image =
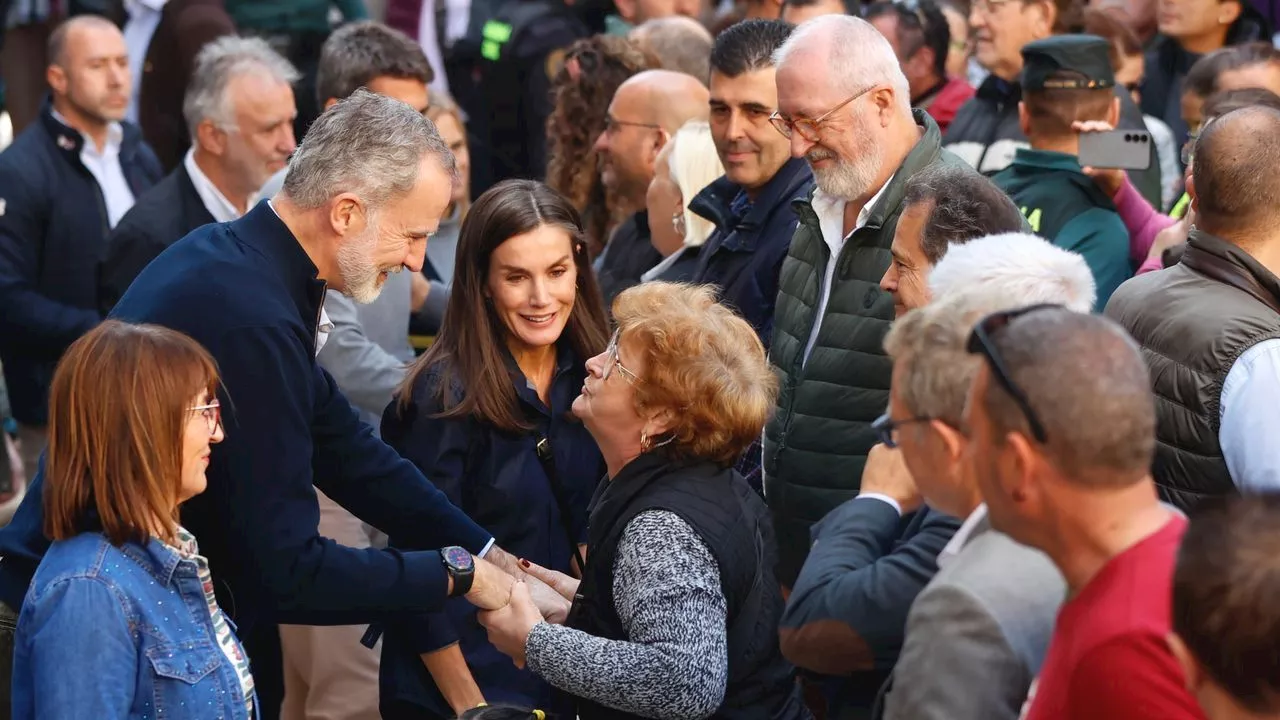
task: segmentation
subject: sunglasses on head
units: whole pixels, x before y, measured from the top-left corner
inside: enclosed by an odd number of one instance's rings
[[[966,348],[968,353],[980,355],[984,357],[996,380],[1012,398],[1026,418],[1034,439],[1042,444],[1047,443],[1047,434],[1043,424],[1029,402],[1027,395],[1014,381],[1010,372],[994,342],[994,336],[1018,318],[1030,313],[1051,308],[1059,309],[1063,306],[1052,304],[1035,304],[1027,307],[993,313],[980,320],[973,329],[969,337]]]

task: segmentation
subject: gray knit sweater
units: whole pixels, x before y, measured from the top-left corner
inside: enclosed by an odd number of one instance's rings
[[[672,512],[654,510],[638,514],[623,531],[614,564],[614,604],[629,641],[601,639],[572,628],[544,623],[535,626],[525,643],[528,666],[551,684],[567,692],[631,714],[667,720],[693,720],[711,716],[722,704],[728,677],[726,601],[721,589],[718,567],[708,547],[686,522]]]

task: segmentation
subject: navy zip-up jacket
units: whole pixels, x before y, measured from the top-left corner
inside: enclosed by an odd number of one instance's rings
[[[225,440],[213,449],[207,490],[182,506],[182,522],[197,538],[211,566],[219,603],[238,625],[241,638],[253,638],[255,623],[360,624],[376,621],[386,613],[443,607],[448,581],[438,553],[417,551],[457,544],[479,554],[492,537],[463,514],[411,464],[374,436],[315,359],[317,323],[326,288],[316,268],[289,230],[265,201],[236,222],[203,226],[166,250],[140,274],[110,315],[126,321],[154,323],[187,333],[211,352],[220,369]],[[34,570],[49,543],[41,531],[42,479],[38,476],[10,525],[0,531],[0,600],[18,610]],[[361,519],[402,541],[402,550],[351,549],[319,536],[316,487]]]
[[[557,349],[557,365],[549,392],[550,406],[545,406],[509,354],[505,357],[521,413],[535,428],[522,434],[503,431],[474,417],[432,418],[446,408],[437,395],[443,379],[437,367],[424,371],[415,382],[409,407],[401,412],[398,396],[385,410],[381,427],[383,439],[423,471],[454,503],[491,531],[504,550],[548,568],[569,574],[572,554],[569,532],[577,544],[587,543],[588,505],[606,469],[597,444],[584,425],[571,415],[570,408],[586,377],[584,358],[578,358],[565,340]],[[429,710],[431,716],[448,717],[453,714],[427,672],[419,655],[459,643],[476,683],[490,703],[501,702],[551,711],[557,709],[550,686],[527,668],[521,670],[493,646],[476,618],[476,609],[464,599],[451,600],[445,612],[420,615],[390,624],[383,638],[381,673],[381,704],[387,717],[400,717]],[[549,441],[557,478],[550,478],[536,452],[541,437]],[[463,388],[456,380],[451,392],[451,404],[462,400]],[[553,482],[559,482],[567,517],[562,515]],[[389,703],[404,707],[404,712],[386,712]]]
[[[97,307],[97,269],[110,229],[105,200],[97,181],[79,158],[85,141],[81,133],[56,120],[47,101],[39,116],[0,156],[0,352],[14,417],[25,425],[44,426],[47,421],[47,394],[56,363],[68,346],[101,320]],[[118,161],[135,198],[160,181],[163,173],[159,162],[134,125],[122,122],[123,138]]]
[[[692,282],[702,284],[714,284],[719,288],[721,301],[734,309],[753,326],[767,349],[770,341],[781,266],[787,255],[797,220],[790,203],[795,199],[807,197],[813,182],[807,162],[802,158],[793,158],[783,165],[765,186],[746,212],[739,217],[731,208],[742,188],[723,176],[702,190],[690,204],[690,210],[715,224],[717,229],[702,248]]]

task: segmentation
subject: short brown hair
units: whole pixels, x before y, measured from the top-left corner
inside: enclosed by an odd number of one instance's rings
[[[1197,225],[1210,234],[1240,236],[1240,242],[1247,242],[1257,228],[1273,226],[1277,207],[1280,207],[1280,193],[1273,180],[1280,167],[1280,151],[1274,140],[1280,130],[1280,111],[1264,106],[1252,106],[1226,113],[1207,125],[1196,140],[1195,159],[1192,168],[1197,205]]]
[[[905,185],[902,207],[907,208],[928,202],[920,248],[930,263],[936,265],[951,247],[985,236],[1022,231],[1024,221],[1022,213],[1011,199],[989,179],[970,168],[936,164],[912,175]]]
[[[183,438],[193,396],[203,390],[214,394],[219,380],[216,365],[207,351],[187,335],[159,326],[106,320],[72,344],[58,364],[51,384],[44,496],[44,532],[53,540],[66,539],[98,526],[110,542],[118,546],[130,540],[142,543],[156,530],[162,539],[172,541],[177,529],[177,502],[181,481]]]
[[[1143,54],[1143,49],[1140,41],[1130,24],[1128,13],[1121,8],[1109,7],[1089,7],[1084,10],[1084,28],[1086,33],[1099,36],[1108,41],[1110,61],[1114,71],[1119,71],[1125,57]]]
[[[1081,486],[1125,487],[1144,479],[1150,468],[1155,449],[1155,408],[1149,373],[1136,344],[1118,324],[1104,317],[1059,308],[1037,310],[1012,320],[1009,325],[993,335],[992,340],[1015,384],[1021,389],[1044,427],[1047,438],[1043,451],[1064,476]],[[1026,415],[993,375],[980,402],[999,439],[1013,432],[1030,437]]]
[[[1280,593],[1280,561],[1274,549],[1280,544],[1280,493],[1270,493],[1210,501],[1197,508],[1182,539],[1173,581],[1172,628],[1209,677],[1252,713],[1269,714],[1280,712],[1280,609],[1274,600]]]
[[[1072,123],[1076,121],[1106,120],[1111,106],[1116,96],[1112,88],[1092,89],[1075,89],[1050,88],[1026,91],[1023,98],[1030,120],[1033,134],[1040,137],[1059,137],[1073,135]],[[1056,71],[1049,76],[1049,80],[1075,81],[1088,79],[1082,74],[1072,71]]]
[[[635,389],[638,409],[669,408],[677,415],[672,442],[662,448],[669,454],[680,459],[712,461],[726,466],[734,463],[760,434],[776,400],[777,379],[769,367],[763,345],[750,324],[717,301],[712,287],[652,281],[629,289],[617,296],[612,309],[621,339],[646,353],[647,370]]]

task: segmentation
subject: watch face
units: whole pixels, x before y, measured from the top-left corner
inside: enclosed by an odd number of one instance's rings
[[[441,554],[443,559],[446,564],[458,570],[469,570],[473,568],[473,559],[471,554],[463,548],[454,546],[441,549]]]

